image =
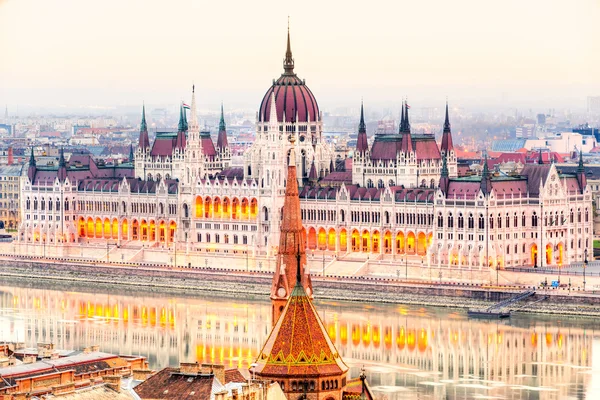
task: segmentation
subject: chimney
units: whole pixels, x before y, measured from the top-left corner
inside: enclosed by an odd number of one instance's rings
[[[184,362],[180,363],[180,373],[187,374],[194,374],[196,375],[200,373],[200,365],[198,362],[190,363],[182,363]]]
[[[102,378],[106,385],[108,387],[116,392],[120,392],[121,388],[121,377],[118,375],[107,375],[102,377]]]
[[[23,357],[23,364],[29,364],[33,363],[37,360],[36,356],[30,355],[28,355]]]
[[[224,365],[219,365],[215,364],[214,366],[213,364],[213,372],[214,376],[218,379],[221,384],[225,385],[225,372]]]
[[[153,371],[149,369],[135,369],[132,371],[133,375],[133,379],[139,381],[145,381],[151,374],[152,376]]]

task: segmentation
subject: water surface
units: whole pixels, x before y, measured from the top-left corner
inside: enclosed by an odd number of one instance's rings
[[[468,319],[464,311],[397,305],[387,305],[324,301],[316,301],[316,306],[332,339],[355,377],[364,366],[370,384],[380,397],[392,400],[405,399],[459,399],[463,398],[500,399],[600,399],[600,328],[595,319],[518,315],[506,322]],[[234,299],[207,295],[185,296],[131,291],[120,289],[88,289],[81,287],[62,290],[42,284],[26,285],[3,283],[0,287],[0,341],[23,341],[28,346],[50,342],[60,349],[78,349],[97,344],[105,352],[146,356],[152,369],[178,365],[180,361],[198,361],[224,364],[228,367],[248,367],[258,354],[271,328],[271,311],[268,299]]]

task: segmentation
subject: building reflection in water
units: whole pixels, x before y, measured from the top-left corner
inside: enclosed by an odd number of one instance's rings
[[[330,336],[355,376],[364,364],[369,376],[369,381],[379,394],[389,399],[415,398],[424,395],[434,398],[469,398],[473,396],[499,396],[509,398],[561,398],[565,396],[584,397],[591,378],[592,342],[599,335],[591,319],[571,322],[518,316],[508,325],[494,321],[469,320],[462,313],[422,308],[407,308],[395,305],[358,305],[354,303],[321,302],[318,306]],[[24,341],[28,346],[50,341],[61,349],[78,349],[97,343],[103,351],[121,354],[139,354],[148,357],[151,368],[156,369],[186,361],[221,363],[229,367],[246,367],[253,362],[269,332],[271,313],[269,301],[148,295],[102,294],[0,286],[0,340]]]

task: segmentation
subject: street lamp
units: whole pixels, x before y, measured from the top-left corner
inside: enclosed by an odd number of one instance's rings
[[[586,280],[586,274],[585,276],[587,266],[588,264],[588,251],[586,248],[584,252],[584,256],[583,273],[583,289],[585,292]]]

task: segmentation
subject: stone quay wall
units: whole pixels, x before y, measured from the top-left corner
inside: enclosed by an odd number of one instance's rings
[[[161,268],[138,266],[93,265],[72,263],[17,260],[0,260],[0,282],[7,282],[32,285],[38,282],[56,285],[57,289],[104,290],[108,288],[133,288],[147,292],[199,295],[208,293],[231,297],[246,297],[269,300],[272,273],[251,272],[209,268],[205,269]],[[516,311],[555,314],[600,316],[600,295],[562,289],[546,289],[529,286],[480,286],[473,284],[455,284],[366,277],[329,277],[313,277],[316,298],[323,299],[363,302],[396,303],[401,304],[464,308],[477,308],[488,307],[496,302],[507,299],[524,290],[535,290],[537,294],[513,306]]]

